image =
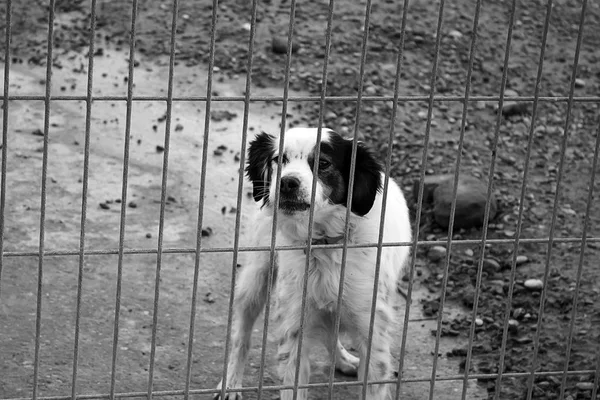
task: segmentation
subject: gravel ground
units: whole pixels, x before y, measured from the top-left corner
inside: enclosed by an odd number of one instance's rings
[[[477,288],[479,295],[470,369],[479,373],[498,372],[504,342],[503,372],[556,371],[597,369],[600,338],[600,243],[557,242],[550,248],[546,243],[496,244],[483,247],[453,242],[448,273],[446,299],[472,309]],[[598,191],[598,179],[589,185],[600,122],[598,101],[573,103],[568,126],[566,101],[540,102],[533,120],[531,101],[518,106],[518,112],[500,119],[497,148],[494,153],[497,101],[470,101],[459,172],[488,178],[492,156],[497,156],[493,181],[499,201],[499,215],[490,223],[487,238],[514,238],[517,232],[519,210],[524,209],[520,239],[582,236],[590,187]],[[373,2],[363,83],[358,81],[364,28],[364,1],[335,5],[326,94],[334,96],[355,96],[362,83],[364,96],[392,96],[403,11],[394,1]],[[400,101],[393,132],[392,175],[410,189],[423,170],[429,175],[451,172],[456,166],[462,111],[461,102],[437,101],[433,106],[426,166],[422,164],[428,106],[426,100]],[[474,1],[458,1],[445,4],[435,90],[439,96],[464,96],[473,30]],[[437,2],[416,1],[408,9],[399,94],[429,96],[436,43]],[[539,96],[568,96],[581,8],[580,1],[555,1],[551,12]],[[298,2],[295,17],[295,38],[297,50],[292,56],[290,87],[316,96],[320,95],[328,2]],[[511,13],[509,0],[482,4],[471,83],[471,95],[496,96],[500,93],[507,30]],[[546,6],[541,0],[518,3],[510,53],[507,87],[513,95],[534,96]],[[272,43],[286,38],[289,18],[290,0],[260,2],[252,77],[254,88],[283,86],[286,56],[273,51]],[[251,1],[220,1],[214,66],[234,79],[246,74]],[[210,57],[210,16],[213,8],[209,1],[181,1],[177,42],[177,61],[187,65],[206,64]],[[47,6],[13,1],[12,63],[44,64]],[[169,3],[140,1],[137,44],[139,61],[163,63],[168,52],[171,19]],[[586,14],[574,96],[598,96],[600,91],[600,5],[590,1]],[[89,3],[81,1],[57,1],[56,66],[60,67],[61,51],[86,51]],[[386,154],[392,114],[392,102],[362,102],[358,135]],[[126,2],[115,1],[101,4],[98,11],[99,42],[127,47],[130,7]],[[325,105],[324,124],[347,134],[355,133],[356,101],[331,101]],[[526,378],[503,378],[500,390],[495,379],[481,380],[491,398],[512,399],[526,398],[529,386]],[[593,372],[566,377],[565,398],[590,400],[594,383]],[[418,248],[420,265],[433,271],[425,282],[435,294],[444,283],[445,261],[427,261],[428,246]],[[562,375],[535,377],[532,398],[548,399],[560,398]],[[315,102],[294,102],[290,107],[289,124],[315,124],[320,106]],[[435,224],[427,207],[422,214],[419,238],[446,240],[448,233]],[[442,334],[469,337],[472,321],[464,319],[446,320]],[[599,237],[600,202],[591,200],[587,236]],[[454,231],[453,239],[481,239],[481,229]],[[566,358],[576,292],[578,294],[570,358]],[[439,311],[439,300],[423,303],[424,311],[435,317]],[[485,260],[479,289],[477,266],[482,250]],[[540,279],[543,290],[528,288],[527,279]],[[526,164],[529,168],[522,205],[520,200]],[[451,356],[466,358],[466,349],[457,347]],[[511,262],[515,253],[520,256],[514,269]],[[510,322],[506,336],[502,330],[505,320]],[[552,212],[557,211],[556,222],[552,227]]]

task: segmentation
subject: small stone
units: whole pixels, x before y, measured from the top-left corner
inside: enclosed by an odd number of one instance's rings
[[[328,120],[335,120],[337,118],[337,114],[336,113],[332,111],[328,111],[325,115],[325,119]]]
[[[211,120],[216,122],[220,122],[224,120],[229,121],[236,117],[237,113],[229,111],[230,110],[213,110],[215,111],[211,111]]]
[[[146,236],[146,238],[151,238],[152,237],[151,233],[147,233]]]
[[[207,237],[211,236],[213,232],[212,228],[208,227],[207,228],[203,228],[201,232],[202,237]]]
[[[183,125],[179,123],[177,125],[176,123],[175,130],[176,132],[181,131],[184,129]]]
[[[422,119],[427,119],[428,112],[426,110],[422,110],[417,113],[417,116]]]
[[[485,109],[486,105],[486,102],[484,101],[477,101],[475,104],[475,108],[479,110]]]
[[[109,205],[106,203],[100,203],[99,205],[101,209],[110,209]]]
[[[453,30],[449,32],[448,35],[454,39],[457,40],[463,37],[463,35],[460,31],[456,30]]]
[[[474,251],[471,249],[466,249],[464,252],[464,254],[468,257],[473,257],[474,255]]]
[[[578,78],[575,81],[575,87],[580,88],[581,88],[585,87],[586,83],[585,80]]]
[[[499,262],[493,259],[487,259],[487,258],[483,260],[483,270],[489,273],[496,273],[500,271],[501,269]]]
[[[251,29],[251,24],[249,23],[244,23],[242,26],[243,29],[247,31],[250,31]]]
[[[272,36],[272,51],[276,54],[287,54],[288,48],[288,40],[287,36]],[[300,46],[296,41],[292,40],[292,47],[291,52],[295,53],[299,50]]]
[[[204,301],[207,303],[211,304],[215,302],[214,297],[213,299],[212,294],[213,293],[209,292],[205,294]]]
[[[509,319],[508,324],[509,332],[514,334],[518,332],[519,323],[517,320],[513,319]]]
[[[511,117],[509,116],[528,114],[530,113],[530,102],[520,102],[508,101],[503,104],[502,113],[504,117]]]
[[[476,318],[475,321],[476,326],[481,326],[485,323],[484,322],[482,319],[478,318]]]
[[[543,281],[539,279],[529,279],[524,282],[524,286],[528,289],[537,291],[542,289],[544,285],[543,286]]]
[[[156,147],[156,151],[159,152],[159,153],[164,151],[164,147],[161,145],[157,145]]]
[[[440,260],[444,258],[445,257],[447,252],[445,247],[441,246],[434,246],[429,249],[427,256],[428,255],[429,260],[435,262]]]
[[[526,313],[525,309],[520,307],[519,308],[515,308],[512,313],[514,319],[519,320],[523,318]]]
[[[593,382],[580,382],[575,385],[578,390],[593,390],[594,386]]]
[[[526,255],[520,255],[516,257],[516,265],[521,265],[527,263],[529,261]]]
[[[137,203],[136,203],[133,201],[132,201],[128,203],[128,206],[131,208],[137,208]]]

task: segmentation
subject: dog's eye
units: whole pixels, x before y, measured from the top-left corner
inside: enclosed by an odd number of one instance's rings
[[[324,170],[328,168],[331,164],[330,162],[324,159],[321,159],[319,162],[319,168],[320,170]]]

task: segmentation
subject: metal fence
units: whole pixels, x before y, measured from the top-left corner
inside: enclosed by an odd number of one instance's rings
[[[547,287],[542,290],[531,371],[523,373],[504,373],[504,356],[500,360],[498,373],[484,374],[470,373],[476,324],[471,324],[464,373],[440,377],[437,373],[439,343],[441,334],[442,312],[438,312],[432,372],[429,377],[403,379],[404,358],[417,251],[419,246],[443,245],[447,246],[440,310],[444,308],[452,246],[465,245],[510,244],[516,247],[525,243],[548,243],[545,265],[544,282],[548,281],[552,245],[556,243],[575,243],[581,245],[577,274],[577,291],[582,273],[585,247],[590,243],[600,243],[600,237],[589,237],[588,232],[600,141],[600,133],[596,138],[586,213],[581,237],[556,237],[557,211],[573,105],[577,102],[600,103],[600,96],[575,96],[575,82],[588,0],[582,0],[580,22],[568,96],[540,96],[540,87],[546,42],[553,0],[548,0],[547,5],[534,96],[505,97],[508,75],[511,43],[517,2],[513,0],[507,36],[500,92],[483,96],[471,96],[471,81],[482,0],[477,0],[473,22],[466,83],[463,96],[443,96],[435,93],[445,0],[440,0],[429,95],[401,95],[399,90],[409,1],[404,0],[393,96],[368,96],[363,94],[370,21],[371,1],[367,1],[364,17],[364,29],[357,96],[327,96],[328,66],[332,37],[334,0],[329,0],[321,96],[293,96],[289,94],[296,0],[291,0],[283,96],[252,96],[251,79],[255,41],[258,0],[252,0],[252,9],[245,96],[217,96],[212,89],[215,59],[218,0],[212,3],[210,50],[206,95],[177,97],[173,93],[175,50],[179,1],[173,0],[168,87],[167,96],[135,96],[134,91],[134,60],[139,0],[132,0],[127,96],[93,95],[93,87],[97,0],[91,0],[91,20],[88,51],[87,92],[86,96],[52,95],[55,12],[56,0],[49,1],[45,95],[17,95],[10,92],[11,28],[13,0],[6,1],[6,23],[4,65],[2,176],[0,209],[0,304],[3,260],[15,257],[38,256],[34,364],[31,395],[20,398],[7,398],[3,400],[23,400],[27,398],[45,400],[183,396],[218,393],[214,388],[191,388],[192,346],[196,332],[195,321],[201,253],[233,253],[231,288],[235,284],[238,253],[259,250],[271,252],[271,280],[275,252],[301,248],[292,246],[278,246],[274,235],[270,246],[258,248],[240,246],[241,212],[249,110],[251,102],[282,101],[281,136],[285,136],[288,102],[317,101],[321,105],[317,126],[323,126],[325,104],[329,102],[356,101],[355,132],[359,131],[362,102],[392,102],[393,108],[388,135],[391,149],[399,103],[424,100],[427,104],[427,120],[421,165],[414,237],[413,243],[383,243],[381,232],[378,243],[315,245],[308,240],[307,248],[343,248],[343,261],[349,247],[378,247],[377,270],[379,266],[382,248],[388,246],[411,246],[410,275],[403,329],[398,380],[378,382],[395,386],[398,398],[403,384],[413,382],[429,382],[432,400],[436,381],[463,381],[461,399],[467,398],[467,382],[477,379],[496,380],[499,385],[503,378],[528,378],[527,399],[532,398],[534,377],[554,375],[562,380],[561,399],[565,396],[566,376],[590,374],[595,376],[591,399],[597,398],[600,378],[600,357],[595,370],[569,370],[567,360],[562,371],[535,371]],[[452,240],[456,199],[452,204],[448,239],[444,241],[418,240],[423,203],[424,186],[433,109],[436,102],[457,102],[463,105],[453,190],[456,197],[469,104],[476,101],[498,102],[499,110],[509,100],[531,101],[533,105],[515,238],[487,239],[493,179],[489,180],[482,239]],[[78,249],[45,249],[46,200],[50,112],[50,104],[58,101],[85,101],[85,154],[82,185],[80,242]],[[4,251],[4,227],[6,196],[11,189],[6,184],[7,171],[9,112],[11,100],[41,100],[45,104],[38,251]],[[127,106],[120,215],[119,247],[115,249],[91,249],[86,247],[86,228],[91,127],[94,101],[125,101]],[[125,248],[132,103],[146,101],[163,101],[167,106],[160,207],[160,221],[157,248]],[[206,103],[196,242],[196,248],[164,248],[163,243],[172,110],[173,102],[198,101]],[[243,102],[244,108],[234,245],[230,248],[204,247],[201,230],[205,213],[203,206],[211,120],[211,103],[227,101]],[[71,393],[61,396],[43,397],[38,394],[44,260],[54,256],[74,256],[79,260]],[[84,256],[118,255],[110,393],[80,395],[77,388]],[[118,393],[116,389],[116,374],[124,255],[156,254],[155,285],[150,363],[147,392]],[[181,390],[153,391],[162,260],[164,254],[195,254],[194,282],[190,314],[187,353],[186,384]],[[540,102],[564,102],[567,108],[550,232],[547,238],[521,238],[525,192],[536,119]],[[330,393],[339,385],[362,385],[364,397],[367,385],[366,379],[356,382],[335,382],[332,367],[328,383],[298,384],[298,368],[295,386],[268,386],[264,384],[269,308],[268,300],[263,332],[258,386],[243,388],[242,392],[257,392],[260,399],[266,392],[286,388],[327,387]],[[506,349],[517,259],[516,250],[511,261],[511,282],[503,325],[502,356]],[[502,115],[499,111],[496,121],[489,176],[494,176]],[[570,322],[566,361],[571,351],[578,298],[576,291]],[[233,295],[231,289],[227,328],[226,353],[230,347]],[[477,263],[476,294],[482,289],[483,251]],[[390,150],[385,159],[386,177],[383,194],[386,199],[392,158]],[[475,295],[471,322],[476,320],[479,297]],[[354,135],[353,161],[355,161],[358,135]],[[226,359],[221,376],[226,376]],[[339,316],[336,322],[336,335],[339,328]],[[353,193],[349,190],[349,203]],[[275,211],[274,228],[277,220]]]

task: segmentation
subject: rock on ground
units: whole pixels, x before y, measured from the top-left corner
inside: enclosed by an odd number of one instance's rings
[[[483,225],[487,196],[487,183],[477,178],[467,175],[459,176],[456,198],[456,207],[454,225],[455,229],[475,227],[480,227]],[[424,183],[424,194],[423,198],[425,203],[433,203],[434,207],[434,218],[437,223],[444,228],[448,228],[449,224],[453,197],[454,181],[454,174],[427,176]],[[493,219],[497,211],[497,200],[492,192],[490,210],[490,220]],[[413,188],[413,198],[417,201],[419,185],[419,182],[415,180]]]

